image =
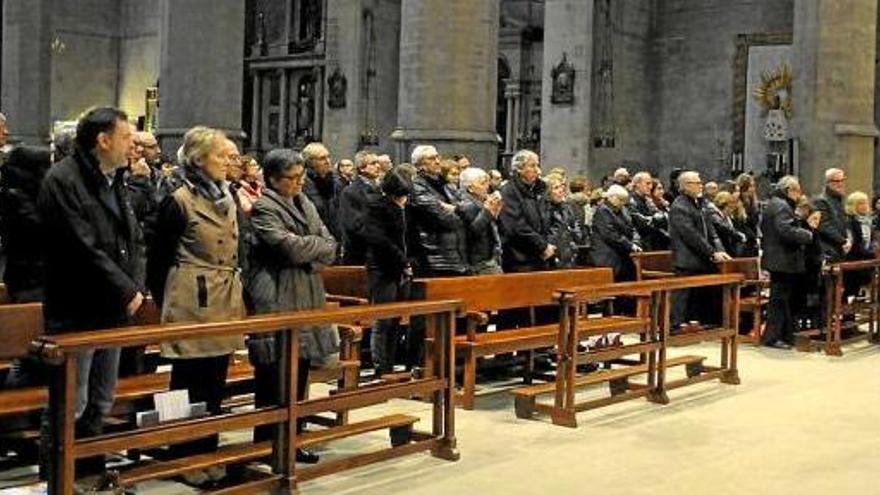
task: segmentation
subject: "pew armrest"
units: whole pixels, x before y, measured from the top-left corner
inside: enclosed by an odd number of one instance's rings
[[[370,304],[368,300],[364,298],[332,294],[326,294],[326,302],[336,302],[343,306],[360,305],[365,305]]]

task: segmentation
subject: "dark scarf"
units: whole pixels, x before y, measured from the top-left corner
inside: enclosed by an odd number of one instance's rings
[[[209,178],[201,168],[190,165],[185,166],[186,177],[198,194],[210,200],[213,204],[217,211],[224,215],[228,213],[229,209],[233,204],[232,198],[223,182],[224,181],[216,182]]]

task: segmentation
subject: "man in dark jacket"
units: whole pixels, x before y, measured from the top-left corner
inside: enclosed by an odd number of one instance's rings
[[[355,156],[355,163],[358,173],[349,186],[342,191],[339,203],[339,216],[343,239],[343,259],[345,265],[363,265],[365,261],[366,247],[362,238],[362,232],[364,227],[363,220],[367,205],[376,197],[382,194],[378,188],[377,180],[380,172],[377,156],[369,151],[360,151]]]
[[[669,235],[667,231],[667,217],[661,213],[650,198],[653,180],[649,172],[638,172],[632,178],[632,192],[627,209],[640,239],[640,244],[647,250],[660,250],[667,249],[669,244]]]
[[[780,348],[790,348],[794,342],[795,322],[791,305],[796,286],[801,283],[805,268],[805,249],[813,240],[813,232],[800,226],[800,221],[795,214],[795,207],[802,194],[798,178],[791,176],[785,176],[777,183],[777,189],[764,211],[761,227],[763,233],[762,244],[763,250],[762,267],[770,273],[770,297],[766,327],[762,341],[764,345]],[[819,225],[816,217],[810,217],[811,228],[816,229]]]
[[[503,207],[499,193],[489,194],[489,175],[482,169],[475,167],[470,167],[463,170],[460,175],[460,185],[459,200],[456,211],[464,222],[467,234],[467,254],[470,271],[475,274],[495,274],[502,273],[501,262],[501,243],[497,219]]]
[[[557,248],[548,241],[548,227],[545,215],[542,210],[542,198],[546,191],[546,184],[540,180],[540,165],[538,155],[528,150],[521,150],[515,154],[511,161],[511,179],[500,188],[504,206],[499,217],[503,239],[503,268],[505,272],[524,272],[548,269],[548,261],[556,254]]]
[[[415,148],[412,154],[413,164],[417,166],[418,172],[413,181],[413,192],[409,200],[411,216],[410,223],[413,233],[411,240],[415,243],[411,247],[416,264],[415,269],[417,275],[430,277],[463,275],[467,273],[466,236],[463,223],[456,213],[455,199],[450,195],[441,172],[440,158],[434,146],[420,145]]]
[[[832,168],[825,171],[825,191],[814,199],[814,205],[822,214],[821,222],[817,231],[825,262],[836,262],[843,261],[852,247],[851,239],[847,235],[847,218],[843,202],[846,191],[846,175],[841,169]]]
[[[710,220],[706,217],[702,194],[702,182],[697,172],[687,171],[680,174],[678,178],[680,195],[671,204],[669,216],[671,247],[673,254],[673,263],[676,274],[682,276],[717,273],[716,262],[732,259],[724,250]],[[717,302],[720,298],[714,297],[716,291],[703,289],[676,291],[673,298],[672,321],[675,330],[690,320],[696,320],[704,322],[717,320],[719,315]]]
[[[634,241],[635,229],[625,206],[629,199],[627,192],[624,188],[618,185],[612,185],[606,193],[604,202],[598,207],[593,219],[593,227],[594,231],[592,255],[593,262],[596,266],[609,267],[613,269],[615,282],[635,279],[635,267],[631,257],[632,253],[642,251],[641,247]]]
[[[342,239],[338,217],[339,199],[336,181],[333,173],[329,150],[322,143],[314,142],[303,147],[302,154],[306,161],[307,169],[303,191],[315,206],[322,221],[336,240]]]
[[[46,280],[44,314],[47,333],[119,327],[127,324],[143,303],[145,264],[141,233],[122,181],[121,168],[125,166],[132,141],[131,129],[123,112],[113,108],[98,108],[87,113],[78,123],[75,154],[52,167],[43,182],[38,201],[46,252]],[[102,431],[103,419],[112,406],[120,350],[116,348],[85,352],[78,356],[76,400],[77,435],[82,436],[99,435]],[[100,472],[104,467],[103,458],[90,459],[79,467]]]

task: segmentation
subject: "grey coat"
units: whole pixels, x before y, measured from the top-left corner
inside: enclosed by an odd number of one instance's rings
[[[255,313],[267,313],[322,308],[325,304],[325,291],[320,271],[334,262],[337,243],[321,220],[315,207],[305,194],[300,194],[293,199],[300,204],[299,208],[273,191],[268,189],[254,205],[251,220],[257,239],[257,251],[251,260],[255,263],[252,293]],[[300,342],[301,358],[310,359],[317,367],[326,362],[339,352],[339,338],[336,326],[327,325],[307,328],[301,333]],[[249,344],[252,353],[256,346]],[[266,361],[265,357],[256,359]]]

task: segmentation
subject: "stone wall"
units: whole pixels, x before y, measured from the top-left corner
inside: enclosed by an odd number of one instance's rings
[[[159,76],[159,15],[158,0],[124,0],[122,7],[122,29],[120,35],[120,64],[118,105],[133,117],[143,115],[145,111],[145,88],[155,86]]]

